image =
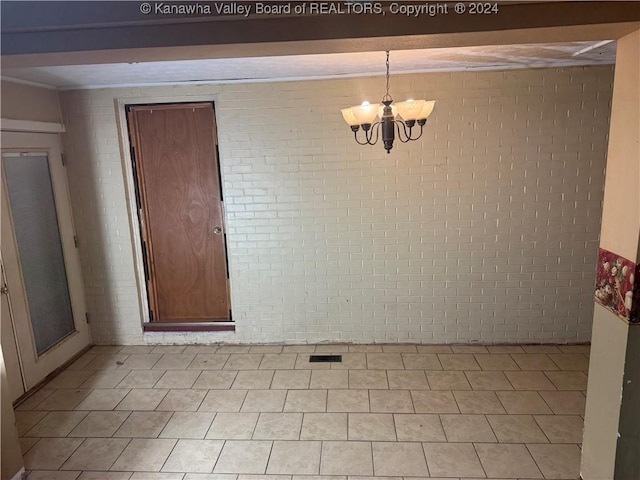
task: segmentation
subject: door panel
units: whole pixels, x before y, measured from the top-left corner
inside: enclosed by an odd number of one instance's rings
[[[131,107],[129,111],[129,126],[135,153],[135,168],[138,185],[143,244],[148,270],[148,293],[154,322],[189,322],[226,321],[230,320],[225,241],[218,162],[216,155],[214,113],[213,104],[201,104],[160,105]]]
[[[65,170],[62,164],[58,135],[8,132],[2,132],[2,147],[1,238],[2,258],[9,295],[12,326],[15,333],[25,388],[30,389],[90,344],[90,333],[85,317],[86,309],[78,254],[74,241],[74,231]]]

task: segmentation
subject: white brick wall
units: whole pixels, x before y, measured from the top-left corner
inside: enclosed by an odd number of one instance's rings
[[[338,109],[368,100],[379,101],[384,89],[384,78],[272,83],[118,89],[63,92],[61,97],[67,133],[64,140],[94,341],[98,343],[191,342],[484,342],[572,342],[589,340],[593,307],[592,290],[600,224],[601,205],[613,70],[605,67],[393,76],[391,91],[398,101],[411,97],[437,99],[436,108],[420,142],[397,144],[388,156],[381,146],[357,146]],[[226,208],[233,311],[238,330],[232,334],[142,334],[114,98],[199,96],[215,100]]]

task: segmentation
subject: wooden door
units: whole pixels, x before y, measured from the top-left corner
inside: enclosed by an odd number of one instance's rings
[[[224,321],[230,320],[227,265],[221,187],[216,145],[214,108],[211,103],[135,106],[128,108],[129,131],[133,148],[134,172],[137,183],[137,197],[151,317],[154,322],[182,323]]]

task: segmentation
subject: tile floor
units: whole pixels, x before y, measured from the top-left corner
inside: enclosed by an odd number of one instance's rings
[[[38,392],[15,409],[29,479],[236,480],[365,480],[369,477],[532,479],[578,479],[588,362],[588,346],[503,346],[322,345],[312,346],[96,346]],[[343,363],[309,363],[309,353],[342,353]]]

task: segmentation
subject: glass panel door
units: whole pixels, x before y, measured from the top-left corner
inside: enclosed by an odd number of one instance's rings
[[[74,321],[67,278],[48,157],[43,153],[27,153],[15,154],[9,153],[2,155],[3,172],[9,200],[11,216],[31,324],[34,337],[37,355],[41,355],[75,331]]]

